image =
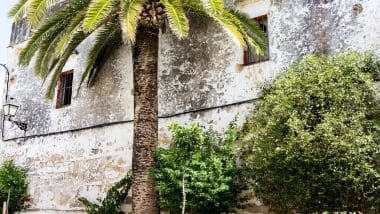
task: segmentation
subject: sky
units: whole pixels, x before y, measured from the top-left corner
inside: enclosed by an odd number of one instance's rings
[[[2,64],[6,64],[6,60],[7,46],[9,45],[11,29],[12,21],[12,19],[7,16],[8,10],[18,1],[16,0],[0,0],[1,1],[0,12],[0,63]]]
[[[18,1],[16,0],[0,0],[1,1],[0,10],[0,64],[6,64],[7,62],[7,48],[9,45],[11,31],[12,19],[7,16],[8,10]],[[3,99],[1,99],[2,96],[3,98],[3,94],[5,75],[5,70],[1,67],[0,66],[0,106],[4,105],[3,104]]]

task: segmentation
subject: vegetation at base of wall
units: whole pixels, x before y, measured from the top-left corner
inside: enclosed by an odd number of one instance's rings
[[[228,128],[223,138],[211,129],[204,131],[203,127],[197,124],[192,124],[188,127],[181,126],[173,123],[170,127],[173,139],[172,145],[168,149],[162,148],[158,149],[155,154],[156,168],[152,171],[156,181],[156,188],[159,192],[160,204],[162,209],[170,211],[170,213],[180,213],[185,206],[186,213],[228,213],[234,208],[243,206],[244,198],[239,198],[239,195],[246,187],[240,176],[241,170],[236,163],[236,153],[233,148],[233,143],[235,140],[236,133],[232,124]]]
[[[86,199],[87,198],[82,197],[78,199],[85,207],[86,208],[86,212],[90,214],[115,214],[122,213],[121,208],[122,203],[126,200],[129,191],[131,187],[132,182],[132,178],[131,173],[128,173],[125,177],[118,182],[112,187],[108,190],[106,197],[103,199],[97,199],[99,203],[93,203]]]
[[[244,157],[248,168],[248,176],[252,177],[254,190],[258,197],[276,213],[288,213],[295,211],[302,213],[320,213],[324,211],[341,211],[372,213],[380,213],[380,142],[379,115],[380,106],[375,96],[374,79],[378,79],[380,64],[372,55],[355,53],[344,53],[333,56],[322,56],[312,55],[291,66],[288,70],[281,75],[264,91],[262,100],[258,104],[253,116],[248,119],[239,138],[245,147]]]
[[[25,200],[28,196],[27,190],[26,171],[24,168],[17,166],[11,161],[5,161],[0,167],[0,204],[1,202],[0,210],[1,214],[3,212],[2,208],[3,202],[7,201],[9,189],[10,191],[10,197],[8,209],[9,213],[13,213],[19,211],[28,207],[25,204]]]

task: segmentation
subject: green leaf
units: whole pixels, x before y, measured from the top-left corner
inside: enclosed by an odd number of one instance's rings
[[[224,12],[224,0],[201,0],[202,4],[205,8],[207,10],[211,13],[218,14],[218,13],[220,14]]]
[[[49,8],[59,1],[57,0],[29,0],[30,2],[30,4],[28,4],[28,10],[27,8],[28,13],[27,14],[27,20],[33,27],[37,27],[45,16]]]
[[[124,33],[126,34],[128,39],[134,44],[137,27],[138,21],[138,17],[143,8],[143,6],[147,0],[123,0],[122,3],[122,17],[121,22],[123,29]]]
[[[114,51],[116,47],[121,44],[121,32],[120,27],[118,24],[114,23],[109,23],[101,29],[97,31],[96,40],[88,56],[87,61],[87,65],[82,75],[79,86],[77,90],[78,93],[85,79],[89,74],[90,69],[94,68],[94,66],[98,66],[96,64],[100,59],[101,57],[103,61],[104,59],[103,53],[107,48],[112,47]],[[97,74],[91,74],[93,75],[89,77],[90,82],[92,78],[92,77],[96,75]]]
[[[183,9],[182,1],[180,0],[162,0],[163,5],[164,4],[168,18],[170,27],[176,35],[180,38],[186,37],[188,35],[189,31],[189,25],[188,20]]]
[[[83,27],[84,32],[90,32],[94,30],[110,15],[112,15],[111,12],[113,7],[117,1],[115,0],[92,0],[87,10],[86,16],[84,20]]]
[[[65,30],[65,32],[60,39],[55,49],[55,55],[58,56],[62,55],[63,53],[63,51],[72,37],[76,32],[80,30],[82,24],[85,16],[85,11],[81,11],[74,17],[73,17],[70,23]]]
[[[13,17],[15,21],[16,24],[19,23],[19,22],[23,17],[25,15],[29,5],[30,1],[26,0],[19,0],[19,2],[11,8],[9,12],[8,11],[8,16]]]
[[[50,80],[50,84],[49,85],[46,93],[46,97],[49,99],[53,99],[57,82],[58,82],[60,75],[67,61],[77,46],[91,34],[89,33],[85,33],[82,31],[80,31],[75,34],[65,50],[63,55],[60,57],[58,62],[54,69],[53,74]]]

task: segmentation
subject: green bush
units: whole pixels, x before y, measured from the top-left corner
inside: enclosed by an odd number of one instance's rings
[[[78,200],[85,206],[86,210],[87,213],[92,214],[117,214],[122,213],[121,208],[122,203],[126,200],[129,191],[131,187],[132,182],[132,178],[131,173],[128,173],[125,177],[118,182],[112,187],[108,190],[105,198],[103,199],[97,199],[97,203],[93,203],[81,196]]]
[[[373,79],[378,77],[380,69],[380,63],[370,54],[347,53],[334,56],[320,56],[312,55],[291,66],[288,70],[278,77],[264,92],[252,117],[247,120],[242,132],[241,140],[247,148],[244,156],[247,160],[248,174],[252,178],[254,190],[258,197],[276,213],[289,213],[293,210],[303,213],[330,211],[364,211],[364,213],[380,213],[380,148],[378,118],[379,105],[375,97],[375,93]]]
[[[232,146],[235,139],[235,133],[232,125],[230,125],[224,138],[223,138],[210,129],[205,132],[200,125],[192,124],[188,127],[179,126],[177,123],[170,126],[173,137],[172,145],[167,149],[162,148],[157,150],[155,154],[156,167],[153,172],[156,182],[156,187],[159,192],[160,202],[161,208],[168,210],[172,213],[180,213],[184,203],[187,213],[213,213],[230,212],[233,208],[240,207],[243,203],[245,199],[239,197],[239,193],[245,189],[240,177],[241,170],[236,164],[236,155]]]
[[[11,190],[9,205],[8,207],[9,213],[13,213],[21,210],[27,208],[24,203],[26,198],[28,197],[27,191],[26,170],[22,168],[17,166],[11,161],[8,161],[3,163],[0,167],[0,201],[1,205],[0,208],[0,212],[3,212],[2,208],[3,202],[7,201],[8,194],[8,190]]]

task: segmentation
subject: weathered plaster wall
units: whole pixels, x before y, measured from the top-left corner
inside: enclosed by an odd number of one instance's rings
[[[84,68],[88,50],[89,50],[93,38],[91,38],[78,49],[79,55],[72,55],[69,61],[63,71],[74,69],[74,76],[73,85],[75,86],[73,94],[72,104],[62,108],[56,109],[55,100],[47,100],[44,96],[49,80],[43,85],[43,81],[35,76],[33,72],[33,67],[19,67],[17,64],[17,56],[24,44],[16,45],[10,48],[8,64],[11,72],[10,77],[9,97],[13,98],[12,103],[21,105],[18,119],[27,122],[30,127],[26,135],[45,134],[82,128],[107,123],[130,120],[133,120],[133,97],[132,93],[133,83],[131,56],[131,52],[129,48],[125,46],[119,48],[102,70],[98,74],[99,80],[94,83],[93,87],[83,90],[77,95],[76,91]],[[16,128],[13,132],[5,131],[5,137],[8,138],[19,136]]]
[[[238,124],[242,124],[245,118],[251,111],[265,81],[272,78],[288,65],[307,54],[324,52],[331,53],[348,50],[373,51],[380,56],[380,14],[375,12],[380,9],[380,0],[282,0],[277,3],[255,0],[240,0],[238,8],[254,17],[269,12],[269,26],[270,60],[249,66],[243,66],[243,50],[226,32],[210,20],[200,20],[191,19],[191,32],[188,39],[178,40],[169,32],[163,32],[160,42],[159,67],[159,139],[161,146],[169,145],[171,139],[166,126],[174,119],[183,124],[193,121],[212,126],[221,131],[239,114]],[[25,43],[20,43],[9,48],[9,60],[8,64],[11,69],[10,97],[15,98],[10,102],[21,105],[19,120],[28,122],[30,128],[26,134],[26,139],[17,139],[5,141],[0,148],[0,161],[11,159],[28,168],[32,205],[31,210],[36,213],[80,212],[81,208],[75,198],[79,196],[85,196],[91,199],[101,196],[111,184],[123,176],[131,166],[131,153],[133,122],[133,82],[131,52],[128,46],[121,46],[105,65],[93,87],[81,90],[78,96],[74,96],[70,106],[59,109],[55,109],[55,101],[46,100],[43,96],[46,86],[34,76],[32,67],[22,68],[17,66],[17,55]],[[74,87],[76,88],[85,64],[86,55],[92,42],[92,37],[78,49],[79,54],[72,56],[64,70],[74,69]],[[24,133],[6,122],[5,139],[21,137]],[[262,213],[266,210],[258,201],[252,200],[246,213]],[[358,4],[364,9],[357,14]]]
[[[46,137],[39,137],[26,140],[11,141],[3,142],[0,154],[2,160],[7,159],[14,159],[17,163],[28,168],[29,191],[32,201],[31,210],[46,212],[61,210],[59,211],[82,210],[77,200],[77,197],[84,196],[92,200],[103,195],[112,184],[120,179],[128,170],[131,166],[131,159],[132,137],[133,123],[116,125],[76,132],[70,132],[62,135],[54,135]]]

